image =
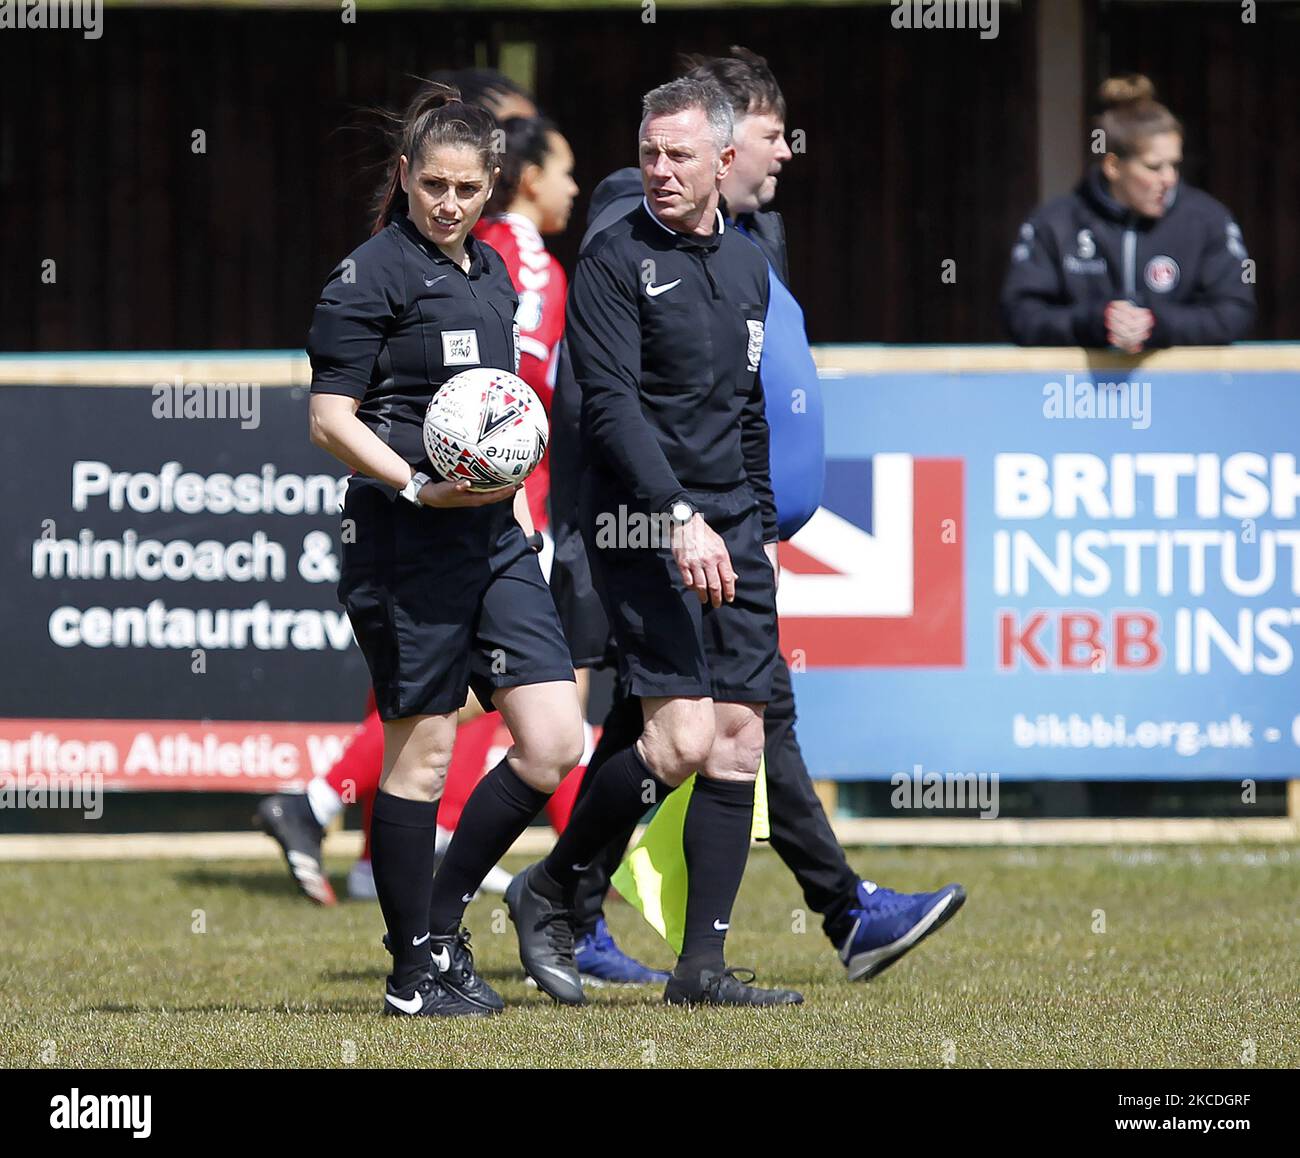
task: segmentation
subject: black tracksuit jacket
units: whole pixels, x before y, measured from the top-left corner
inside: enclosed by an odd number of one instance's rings
[[[1127,300],[1151,310],[1156,320],[1147,347],[1226,344],[1245,337],[1255,320],[1254,292],[1244,264],[1248,258],[1241,232],[1226,207],[1199,189],[1181,184],[1162,218],[1140,217],[1113,199],[1099,167],[1094,166],[1073,192],[1045,203],[1021,226],[1001,293],[1002,317],[1013,340],[1022,345],[1105,347],[1108,343],[1102,314],[1110,300]]]
[[[587,467],[603,499],[658,513],[689,490],[726,490],[748,482],[760,506],[765,542],[779,538],[770,480],[769,439],[758,367],[769,294],[767,262],[748,239],[722,225],[721,213],[709,238],[680,234],[665,227],[642,202],[591,240],[579,258],[571,285],[566,314],[566,347],[582,397],[581,436]]]

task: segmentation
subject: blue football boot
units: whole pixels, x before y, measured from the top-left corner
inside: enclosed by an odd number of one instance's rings
[[[966,899],[966,892],[960,884],[950,884],[935,892],[910,894],[897,892],[865,880],[857,886],[857,905],[849,911],[854,926],[839,947],[840,957],[848,972],[849,981],[867,980],[877,975],[955,915]]]
[[[619,950],[603,917],[598,920],[594,931],[578,939],[575,948],[575,956],[580,975],[597,983],[638,985],[649,984],[665,984],[669,979],[670,973],[649,968]]]

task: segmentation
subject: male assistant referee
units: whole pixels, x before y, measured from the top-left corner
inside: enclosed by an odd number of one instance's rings
[[[738,45],[724,56],[683,58],[690,77],[719,84],[733,109],[735,160],[720,184],[726,226],[748,237],[768,259],[770,290],[761,367],[771,447],[771,476],[781,539],[789,539],[810,519],[821,502],[824,473],[823,421],[820,390],[799,304],[790,292],[785,228],[780,213],[772,207],[780,171],[793,155],[784,138],[787,103],[766,59]],[[766,770],[771,846],[795,875],[808,905],[823,916],[824,933],[834,946],[850,980],[865,980],[878,975],[951,919],[965,901],[965,889],[953,883],[931,892],[901,893],[860,877],[849,863],[813,787],[796,734],[796,708],[789,668],[779,657],[772,692],[764,714]],[[565,542],[577,520],[571,488],[557,484],[552,494],[552,524],[557,538],[550,581],[576,664],[597,665],[605,652],[602,615],[585,595],[581,557]],[[577,962],[582,973],[624,981],[647,980],[645,967],[623,955],[605,933],[602,907],[611,876],[626,852],[627,839],[617,839],[584,871],[576,896]],[[552,476],[558,480],[576,472],[578,388],[562,356],[552,407]],[[584,247],[642,200],[639,170],[624,168],[605,178],[593,193]],[[593,777],[610,753],[627,746],[641,730],[640,705],[618,687],[586,776]]]
[[[549,856],[516,877],[507,893],[524,967],[541,988],[562,1003],[579,1004],[584,998],[573,952],[573,896],[580,874],[611,838],[698,769],[682,835],[689,880],[682,954],[664,993],[667,1002],[742,1005],[794,1004],[803,998],[791,990],[758,988],[725,964],[724,941],[749,849],[754,783],[764,744],[763,708],[770,697],[778,653],[775,599],[776,510],[770,481],[769,440],[759,368],[769,296],[768,264],[755,246],[727,226],[719,209],[720,185],[734,159],[732,106],[716,83],[684,77],[649,92],[644,99],[639,148],[644,198],[585,249],[577,265],[569,301],[566,340],[582,399],[582,436],[586,465],[580,486],[583,528],[598,590],[618,643],[620,675],[631,694],[641,698],[644,728],[639,739],[607,760]]]

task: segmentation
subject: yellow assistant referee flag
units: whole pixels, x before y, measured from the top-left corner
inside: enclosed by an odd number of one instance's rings
[[[696,778],[694,773],[660,805],[638,844],[626,857],[612,877],[612,884],[677,953],[681,952],[684,929],[688,877],[682,840],[685,817]],[[768,840],[770,832],[764,760],[760,761],[755,787],[752,839]]]

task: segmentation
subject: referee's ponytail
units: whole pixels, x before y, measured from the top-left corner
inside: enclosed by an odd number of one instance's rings
[[[448,145],[468,147],[477,151],[488,173],[495,168],[494,145],[495,120],[486,110],[463,101],[459,89],[453,85],[424,81],[402,117],[385,114],[390,124],[390,147],[389,176],[374,199],[375,216],[371,235],[381,232],[388,224],[397,210],[400,193],[400,156],[406,156],[411,166],[415,166],[426,149]]]

